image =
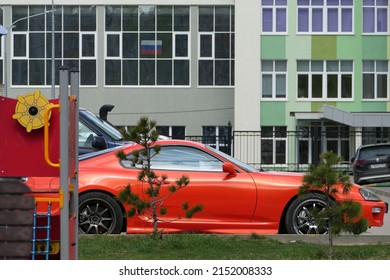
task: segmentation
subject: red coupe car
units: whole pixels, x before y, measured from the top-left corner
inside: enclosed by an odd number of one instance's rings
[[[153,170],[158,174],[167,175],[166,188],[184,174],[189,177],[190,183],[185,188],[181,189],[164,201],[167,213],[161,217],[159,228],[165,232],[191,232],[245,234],[249,233],[270,234],[284,233],[297,234],[327,234],[327,229],[319,226],[311,215],[313,208],[322,209],[326,204],[324,194],[314,192],[298,197],[298,190],[302,182],[302,174],[285,172],[272,172],[260,171],[204,144],[180,140],[162,140],[157,143],[162,148],[160,152],[153,156],[151,163]],[[126,217],[126,211],[130,207],[118,201],[118,194],[130,183],[133,192],[138,194],[142,198],[147,198],[147,187],[137,180],[139,168],[132,166],[132,153],[143,148],[139,145],[134,143],[125,146],[81,156],[79,164],[79,232],[86,234],[115,234],[124,231],[128,233],[147,233],[152,231],[153,225],[151,216],[138,214],[132,217]],[[361,203],[363,210],[362,216],[368,219],[369,226],[382,226],[384,215],[387,210],[387,204],[368,189],[354,184],[349,193],[344,195],[341,190],[331,198],[336,202],[352,199]],[[34,191],[59,190],[59,178],[29,178],[27,183]],[[186,215],[182,209],[182,202],[187,202],[191,205],[203,204],[203,209],[191,218],[177,219]],[[122,161],[116,155],[120,149],[128,156]]]

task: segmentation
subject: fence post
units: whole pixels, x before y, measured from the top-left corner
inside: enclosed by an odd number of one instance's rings
[[[233,138],[232,131],[232,126],[230,120],[228,123],[228,131],[227,142],[228,140],[227,147],[228,145],[227,150],[228,152],[229,150],[229,155],[230,155],[234,154],[232,152],[232,142]]]

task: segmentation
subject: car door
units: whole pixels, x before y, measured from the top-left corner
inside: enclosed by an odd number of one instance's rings
[[[151,162],[153,170],[159,175],[166,175],[167,177],[161,191],[161,198],[162,196],[161,206],[167,208],[167,213],[160,216],[160,226],[165,227],[184,228],[187,230],[196,230],[200,227],[204,228],[213,227],[217,224],[227,226],[238,223],[250,223],[256,206],[256,187],[250,175],[245,172],[237,172],[233,175],[223,171],[222,168],[223,162],[217,158],[203,150],[197,148],[185,146],[164,146],[158,154],[153,156]],[[175,184],[175,181],[183,175],[187,176],[190,181],[188,185],[172,194],[170,194],[168,189],[171,184]],[[202,205],[203,209],[197,213],[190,219],[185,219],[186,214],[182,207],[183,203],[188,203],[190,209],[197,205]],[[148,185],[144,183],[144,194],[147,191]]]

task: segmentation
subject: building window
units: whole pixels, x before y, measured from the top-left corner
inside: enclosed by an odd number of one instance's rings
[[[262,0],[262,33],[281,33],[285,34],[287,31],[287,0]]]
[[[387,34],[389,29],[389,0],[363,0],[363,33],[382,33]]]
[[[105,23],[106,36],[105,85],[145,86],[188,86],[190,82],[190,24],[190,11],[188,6],[106,6]]]
[[[199,17],[198,21],[199,27],[199,39],[198,54],[199,58],[198,65],[198,82],[199,86],[234,86],[234,6],[199,6]]]
[[[24,20],[18,21],[12,29],[12,58],[12,85],[28,85],[32,86],[43,85],[51,85],[52,39],[52,22],[51,24],[52,15],[50,12],[40,16],[33,16],[51,10],[51,6],[12,6],[12,22],[27,17],[31,17]],[[54,48],[55,58],[55,70],[64,65],[71,69],[75,68],[80,70],[80,85],[91,86],[96,84],[96,15],[95,6],[56,6],[55,17],[55,44]],[[55,83],[59,85],[59,77],[57,72],[55,78]]]
[[[297,156],[299,164],[311,164],[317,162],[321,153],[325,151],[331,151],[341,157],[342,161],[349,161],[350,157],[350,134],[349,127],[345,126],[328,126],[324,127],[324,131],[321,131],[321,126],[317,125],[311,126],[300,126],[298,132],[298,152]],[[321,144],[323,140],[325,144]]]
[[[282,164],[286,164],[287,160],[287,128],[283,126],[261,126],[261,164],[264,165]]]
[[[172,139],[180,139],[184,140],[185,138],[185,126],[157,126],[156,128],[161,136],[166,136]]]
[[[298,0],[298,13],[297,17],[298,21],[298,33],[353,33],[353,10],[354,6],[353,0]]]
[[[382,60],[376,60],[378,61],[371,60],[363,61],[363,99],[373,100],[378,99],[382,100],[388,98],[388,80],[389,76],[388,61]]]
[[[287,97],[287,61],[283,60],[262,60],[261,64],[262,76],[262,99],[281,99]]]
[[[386,143],[390,141],[390,128],[386,127],[363,127],[362,130],[362,144],[365,145],[371,144]]]
[[[352,99],[353,85],[353,61],[348,60],[344,61],[331,60],[321,61],[297,60],[298,85],[297,92],[299,99],[339,100]]]
[[[231,153],[230,149],[231,147],[230,143],[231,139],[231,127],[229,126],[203,126],[202,129],[202,143],[206,144],[219,150],[225,153],[230,155]]]
[[[325,135],[324,140],[325,138],[326,147],[324,147],[326,151],[331,151],[341,157],[341,160],[345,162],[349,162],[350,158],[350,152],[349,127],[345,126],[325,126]]]

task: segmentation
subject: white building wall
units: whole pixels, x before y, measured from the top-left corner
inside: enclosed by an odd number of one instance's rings
[[[235,7],[235,14],[236,18],[235,25],[235,86],[234,109],[235,117],[234,126],[234,130],[240,131],[241,130],[256,131],[260,130],[260,94],[261,90],[260,77],[260,0],[236,0]]]

